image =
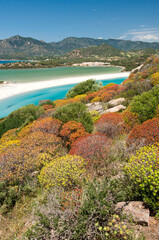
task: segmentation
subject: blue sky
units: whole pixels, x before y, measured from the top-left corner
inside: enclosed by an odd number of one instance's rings
[[[126,39],[146,41],[154,42],[155,41],[159,42],[159,0],[0,0],[0,40],[17,34],[25,37],[30,36],[37,39],[42,39],[47,42],[58,41],[70,36],[81,37],[101,38],[105,39],[112,38]]]

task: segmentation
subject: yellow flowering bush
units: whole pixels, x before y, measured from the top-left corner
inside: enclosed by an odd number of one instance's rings
[[[75,156],[69,155],[65,155],[67,156],[59,157],[54,159],[43,167],[38,178],[39,178],[39,182],[47,188],[54,187],[65,187],[63,188],[71,187],[75,184],[80,182],[81,178],[85,175],[86,171],[85,166],[86,165],[85,161],[82,157],[74,155]]]
[[[144,202],[148,204],[153,210],[157,210],[159,206],[159,200],[158,196],[159,188],[159,155],[158,146],[150,145],[152,146],[147,146],[140,148],[137,152],[136,150],[136,155],[132,156],[129,162],[125,167],[125,171],[128,176],[130,180],[134,185],[135,189],[135,194],[142,198]]]
[[[73,98],[75,99],[79,99],[77,100],[83,101],[87,95],[85,94],[80,94],[82,95],[78,95]]]
[[[93,123],[94,123],[100,118],[100,114],[97,112],[99,111],[93,110],[91,111],[90,112],[90,113],[92,117]]]
[[[157,73],[153,73],[151,76],[151,83],[154,85],[158,85],[159,83],[159,72],[155,72]]]
[[[99,102],[101,99],[101,98],[97,96],[98,97],[93,98],[91,101],[91,103],[95,102]]]

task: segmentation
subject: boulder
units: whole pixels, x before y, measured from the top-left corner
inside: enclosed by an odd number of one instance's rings
[[[87,107],[89,111],[95,111],[102,112],[104,110],[102,106],[102,103],[100,102],[93,102],[95,103],[90,103],[86,104]]]
[[[47,102],[49,99],[44,99],[46,100],[41,100],[39,101],[39,105]]]
[[[116,106],[121,104],[121,103],[125,101],[125,98],[117,98],[119,99],[114,99],[109,101],[108,104],[112,106]]]
[[[148,226],[149,224],[149,219],[150,211],[144,207],[143,202],[139,201],[132,201],[128,203],[124,202],[120,202],[116,204],[115,209],[117,211],[121,211],[125,214],[129,216],[132,216],[133,220],[137,223],[141,225],[145,225]]]
[[[109,113],[118,112],[118,111],[126,109],[126,107],[122,105],[117,105],[119,106],[116,106],[112,108],[110,108],[102,112],[102,114],[107,113]]]

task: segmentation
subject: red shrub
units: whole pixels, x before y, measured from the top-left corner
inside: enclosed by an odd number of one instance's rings
[[[100,119],[95,123],[98,124],[100,122],[109,123],[117,125],[118,124],[123,123],[123,118],[121,113],[108,113],[101,115]]]
[[[133,128],[128,137],[127,142],[127,146],[130,147],[131,145],[135,145],[133,146],[136,147],[141,143],[142,143],[142,145],[156,144],[154,143],[159,142],[159,120],[158,118],[154,118],[149,120],[144,122],[144,123]]]
[[[100,118],[95,124],[96,127],[96,131],[105,135],[112,138],[121,133],[125,130],[125,126],[123,117],[121,113],[105,113],[107,114],[103,114]]]
[[[126,90],[128,88],[125,86],[119,86],[119,87],[116,92],[116,93],[120,93]]]
[[[85,130],[85,129],[82,124],[75,121],[70,121],[66,123],[62,126],[61,132],[60,130],[60,135],[61,135],[67,147],[71,146],[71,144],[79,138],[88,135],[88,134]]]
[[[81,138],[72,144],[71,151],[70,149],[70,154],[75,155],[79,155],[81,156],[88,161],[89,165],[92,165],[100,163],[100,164],[104,162],[107,158],[107,149],[110,143],[110,140],[105,136],[97,133],[95,134],[94,134]]]

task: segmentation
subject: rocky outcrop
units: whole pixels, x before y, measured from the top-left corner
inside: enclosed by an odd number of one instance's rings
[[[108,104],[108,105],[115,106],[119,105],[126,100],[124,99],[126,98],[117,98],[119,99],[114,99],[109,101]]]
[[[126,107],[122,105],[117,105],[119,106],[116,106],[112,108],[110,108],[102,112],[102,114],[107,113],[119,112],[121,110],[125,110],[126,108]]]
[[[87,107],[89,111],[97,111],[101,114],[104,110],[103,107],[102,102],[93,102],[95,103],[90,103],[86,104]]]
[[[125,214],[132,217],[135,222],[141,225],[145,225],[148,226],[149,224],[149,219],[150,211],[144,207],[143,202],[139,201],[132,201],[128,203],[124,202],[120,202],[116,204],[115,210],[117,211],[121,211]]]

